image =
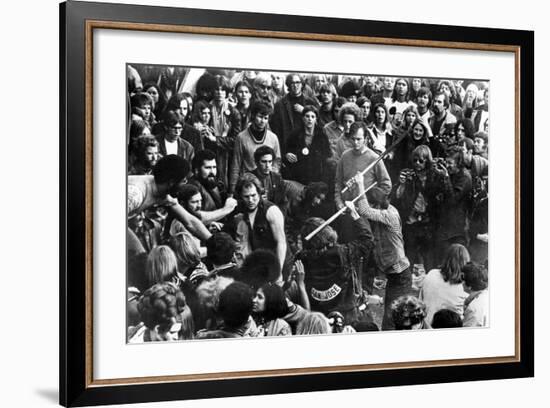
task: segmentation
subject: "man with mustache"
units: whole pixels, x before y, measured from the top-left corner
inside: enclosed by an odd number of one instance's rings
[[[198,188],[202,197],[202,210],[207,211],[212,211],[223,207],[225,199],[227,198],[226,190],[224,184],[217,176],[217,171],[216,156],[213,151],[207,149],[197,152],[192,162],[193,171],[193,175],[189,182]]]
[[[432,131],[433,135],[443,135],[445,131],[446,125],[455,124],[457,121],[455,116],[449,112],[450,102],[448,96],[443,92],[439,92],[434,97],[432,105],[432,109],[434,114],[429,120],[429,124]]]

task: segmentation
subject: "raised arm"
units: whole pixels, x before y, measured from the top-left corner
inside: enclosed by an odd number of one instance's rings
[[[227,198],[224,207],[211,211],[200,211],[199,213],[201,217],[202,222],[207,225],[212,222],[217,221],[225,217],[233,212],[237,205],[237,201],[233,198]]]
[[[187,211],[179,204],[175,204],[167,208],[174,216],[177,219],[194,235],[200,239],[203,240],[210,238],[211,234],[201,220],[191,214]]]
[[[269,208],[266,214],[266,218],[270,225],[273,236],[276,243],[276,254],[279,260],[280,266],[280,273],[277,281],[282,283],[282,271],[285,261],[287,249],[287,245],[285,233],[284,228],[284,217],[282,213],[278,207],[274,205]]]

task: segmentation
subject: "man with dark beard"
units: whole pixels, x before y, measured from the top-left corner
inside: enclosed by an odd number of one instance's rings
[[[283,269],[287,275],[291,258],[288,249],[285,234],[284,217],[280,209],[274,204],[261,198],[263,190],[259,181],[254,177],[242,177],[237,183],[235,192],[241,203],[242,212],[236,215],[226,230],[231,234],[237,243],[237,255],[244,258],[253,251],[260,248],[266,249],[275,253],[279,261],[279,276],[277,280],[277,284],[283,285]]]
[[[159,160],[154,168],[152,176],[128,176],[127,201],[127,212],[129,217],[155,207],[164,207],[191,232],[200,239],[207,239],[212,235],[199,219],[191,214],[182,207],[175,198],[179,187],[185,184],[187,175],[189,171],[189,165],[185,159],[175,155],[168,155]],[[132,230],[128,228],[128,254],[136,254],[145,252],[143,246]]]
[[[202,210],[207,211],[212,211],[223,207],[223,204],[227,196],[225,187],[222,181],[217,178],[217,171],[216,156],[213,151],[207,149],[197,152],[192,162],[193,171],[193,175],[189,182],[197,187],[202,196]]]
[[[450,106],[450,102],[448,97],[444,92],[440,92],[435,95],[432,105],[432,109],[434,114],[429,120],[429,124],[431,129],[434,136],[439,135],[443,135],[445,131],[447,125],[453,124],[454,125],[457,121],[455,116],[448,110]]]

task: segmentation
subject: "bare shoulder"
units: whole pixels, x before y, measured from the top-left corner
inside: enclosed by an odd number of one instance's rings
[[[282,220],[284,219],[283,215],[281,211],[277,205],[271,205],[273,206],[269,207],[266,213],[266,218],[270,221]]]

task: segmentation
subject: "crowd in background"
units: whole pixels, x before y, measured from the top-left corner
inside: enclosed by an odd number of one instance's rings
[[[127,325],[129,342],[361,332],[368,331],[488,326],[488,175],[489,83],[477,80],[343,75],[187,68],[150,65],[127,65],[128,135],[128,271]]]

